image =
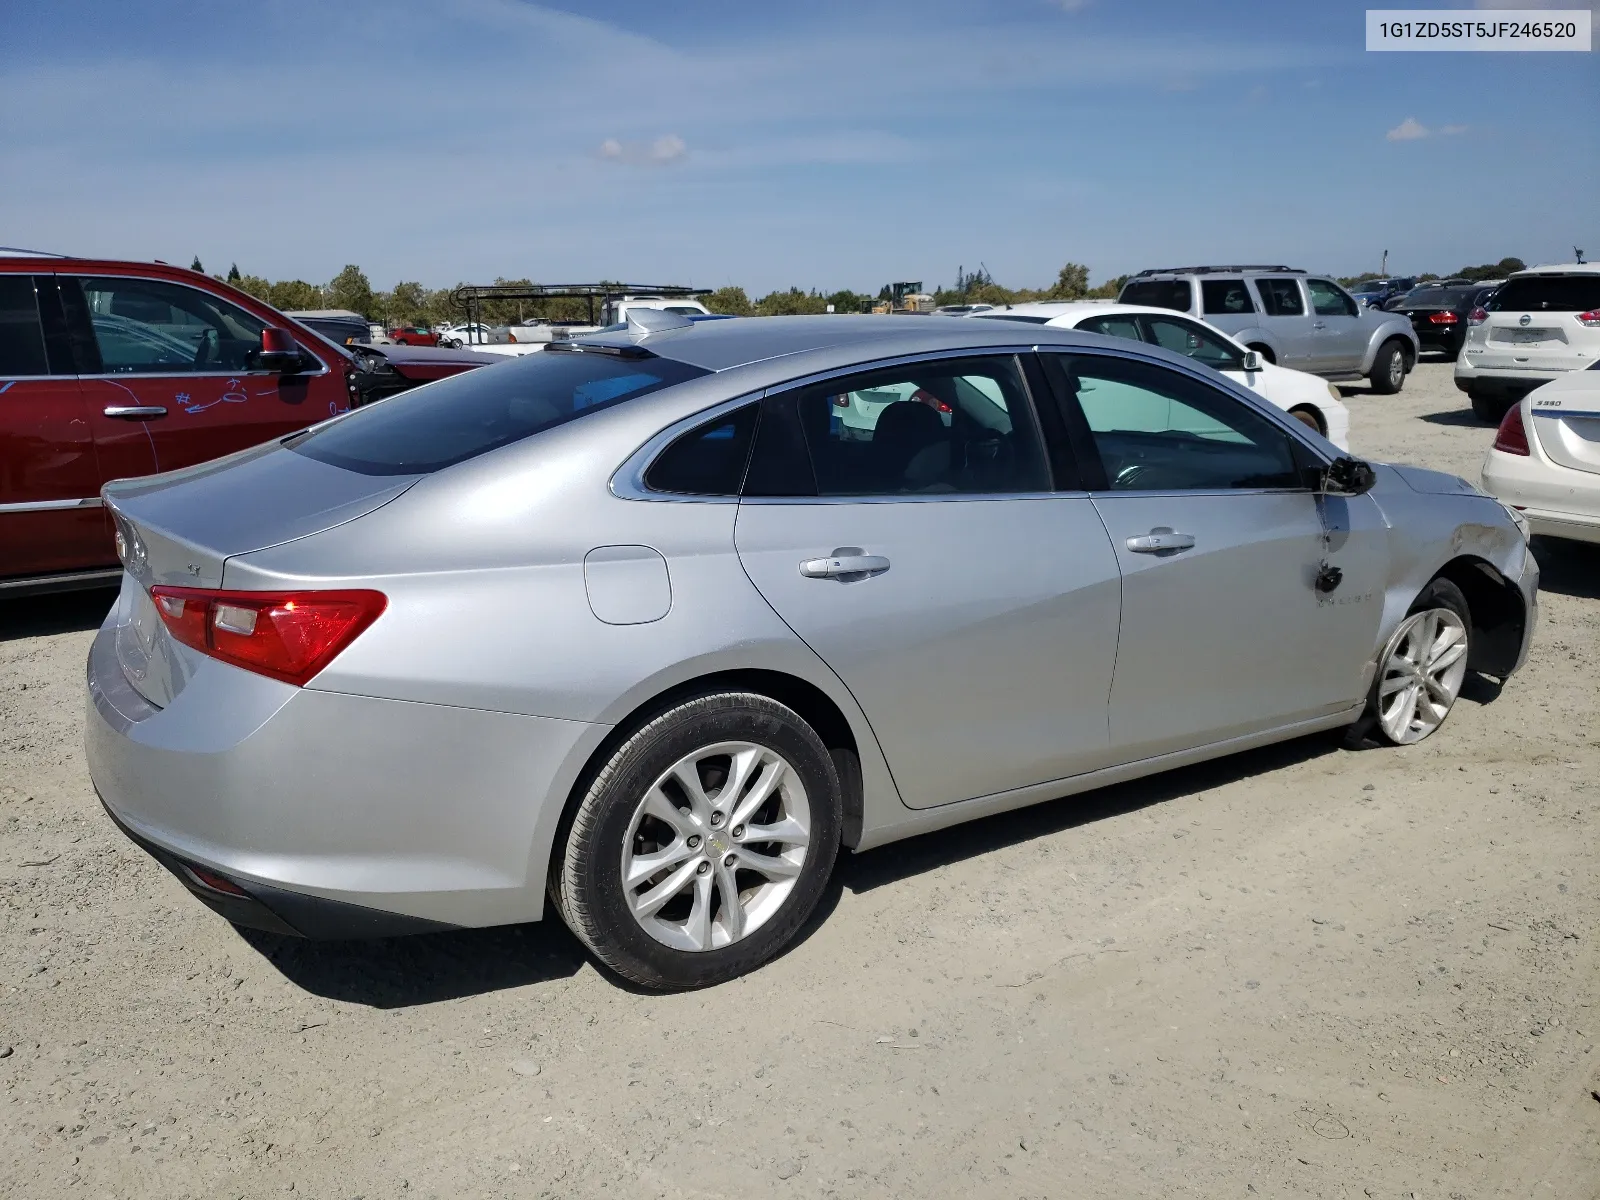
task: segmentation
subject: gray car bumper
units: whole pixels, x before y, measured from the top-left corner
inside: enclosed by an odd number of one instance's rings
[[[103,628],[89,652],[86,751],[92,780],[113,820],[205,901],[240,923],[315,936],[379,936],[421,928],[488,925],[536,920],[543,912],[546,835],[566,794],[554,783],[592,728],[582,723],[292,688],[210,660],[165,710],[153,707],[130,686],[116,658],[113,635]],[[288,928],[281,928],[229,892],[204,884],[208,874],[227,882]]]

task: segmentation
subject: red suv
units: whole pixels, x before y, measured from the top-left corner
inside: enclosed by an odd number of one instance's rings
[[[359,386],[351,358],[268,306],[206,275],[164,265],[62,258],[0,256],[0,595],[111,582],[119,572],[109,521],[101,508],[100,487],[112,479],[186,467],[281,436],[348,409]]]

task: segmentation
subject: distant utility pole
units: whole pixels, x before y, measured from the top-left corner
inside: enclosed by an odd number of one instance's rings
[[[1382,262],[1380,268],[1380,275],[1387,276],[1387,259],[1388,251],[1385,249],[1382,253]]]

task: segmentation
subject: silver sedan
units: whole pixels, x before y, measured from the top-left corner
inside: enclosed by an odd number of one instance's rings
[[[1537,571],[1513,514],[1453,475],[1352,461],[1296,420],[1204,367],[1158,347],[1059,329],[937,317],[821,317],[701,322],[658,313],[545,352],[426,386],[214,464],[105,488],[126,570],[120,597],[89,653],[88,763],[109,816],[210,906],[235,923],[308,936],[347,937],[539,920],[548,900],[602,963],[654,989],[705,986],[749,970],[782,951],[814,908],[837,854],[1279,740],[1342,727],[1387,743],[1416,743],[1444,722],[1469,670],[1506,678],[1523,663],[1534,623]]]

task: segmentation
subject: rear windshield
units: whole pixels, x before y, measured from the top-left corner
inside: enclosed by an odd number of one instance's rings
[[[321,462],[370,475],[406,475],[432,473],[592,413],[709,373],[701,368],[658,357],[624,358],[592,352],[545,352],[470,371],[392,397],[286,442],[293,450]]]
[[[1191,289],[1188,280],[1147,280],[1129,282],[1123,287],[1118,302],[1125,304],[1164,308],[1188,312],[1191,306]]]
[[[1600,308],[1600,274],[1562,276],[1553,275],[1513,278],[1499,288],[1488,307],[1496,311],[1538,311],[1581,312]]]
[[[1435,287],[1414,289],[1405,296],[1402,306],[1423,306],[1445,308],[1452,308],[1471,299],[1480,290],[1477,286],[1458,288]]]

